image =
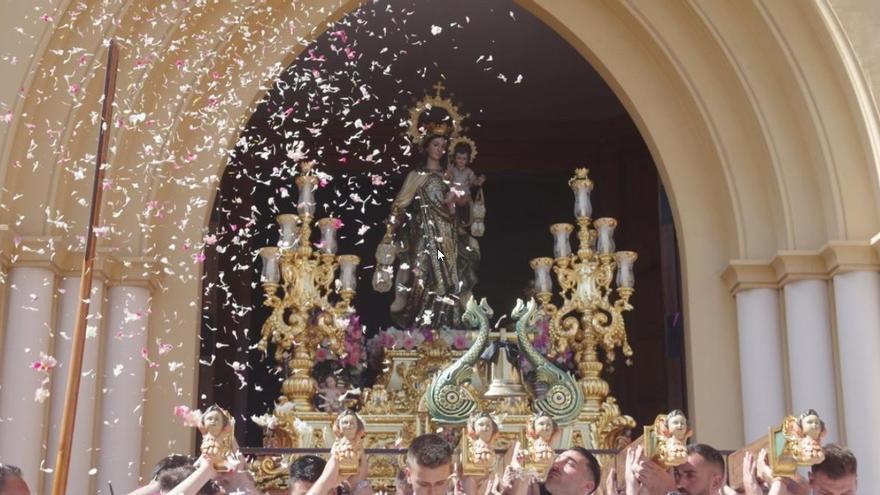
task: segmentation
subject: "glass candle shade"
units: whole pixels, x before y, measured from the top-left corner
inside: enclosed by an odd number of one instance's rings
[[[279,248],[288,249],[295,247],[298,242],[298,237],[296,229],[298,221],[298,216],[293,214],[281,214],[276,217],[276,220],[279,225],[280,235],[278,245]]]
[[[548,257],[539,257],[531,260],[530,265],[534,271],[535,277],[535,289],[537,293],[548,293],[552,292],[552,282],[550,274],[550,269],[553,264],[553,260]]]
[[[296,182],[299,192],[299,196],[297,206],[298,213],[302,216],[308,215],[313,217],[315,209],[314,191],[318,181],[318,178],[314,176],[305,176],[301,175],[296,178]]]
[[[571,249],[569,237],[574,227],[570,224],[564,223],[559,223],[551,225],[550,230],[554,239],[554,257],[557,258],[568,257],[571,253]]]
[[[614,254],[617,262],[617,270],[616,283],[619,288],[634,288],[634,273],[633,266],[638,257],[637,253],[630,251],[620,251]]]
[[[592,214],[592,206],[590,197],[592,189],[592,183],[577,181],[572,184],[572,188],[574,193],[575,199],[574,213],[576,218],[589,218]]]
[[[356,268],[360,261],[359,257],[354,255],[342,255],[338,257],[340,269],[340,279],[343,290],[348,290],[355,291],[357,283],[356,274]]]
[[[592,206],[590,196],[593,187],[593,183],[588,177],[588,168],[579,168],[575,170],[575,175],[569,181],[569,185],[573,190],[575,198],[575,204],[574,209],[575,217],[579,219],[592,217]]]
[[[601,255],[608,255],[613,253],[615,249],[614,238],[613,240],[614,231],[617,225],[617,220],[609,217],[603,217],[594,221],[594,225],[597,231],[598,238],[597,243],[597,252]]]
[[[392,265],[394,262],[396,254],[396,251],[392,242],[383,240],[377,248],[376,255],[376,260],[378,264],[385,265]]]
[[[261,283],[278,283],[280,280],[280,275],[278,257],[278,248],[274,247],[265,247],[260,250],[260,255],[263,264],[261,274]]]
[[[337,250],[336,232],[338,223],[336,219],[331,217],[318,220],[318,224],[321,234],[320,248],[321,252],[328,254],[335,254]]]
[[[393,283],[393,268],[388,265],[377,265],[374,270],[374,273],[372,283],[374,290],[383,293],[390,291]]]

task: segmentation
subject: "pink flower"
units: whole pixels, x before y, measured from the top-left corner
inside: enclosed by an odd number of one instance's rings
[[[413,349],[416,345],[416,338],[410,333],[408,333],[403,337],[402,346],[404,349],[409,350]]]
[[[329,354],[327,350],[323,348],[318,348],[315,352],[315,361],[317,362],[321,362],[325,361],[328,357]]]
[[[41,351],[40,356],[41,356],[39,360],[33,362],[30,366],[32,370],[44,372],[48,373],[50,371],[57,365],[57,360],[53,357],[42,352]]]
[[[210,235],[206,235],[204,238],[204,243],[207,245],[212,245],[216,244],[217,240],[217,239],[216,235],[212,234]]]
[[[390,349],[395,347],[395,340],[394,336],[384,331],[381,335],[381,341],[382,347]]]
[[[461,331],[456,331],[453,337],[453,348],[458,349],[466,349],[469,345],[469,340],[465,332]]]
[[[343,363],[349,366],[355,366],[359,364],[361,355],[361,351],[359,346],[353,346],[349,351],[345,358],[343,359]]]
[[[197,263],[201,263],[205,261],[206,257],[204,253],[204,251],[199,251],[198,253],[194,255],[194,258]]]
[[[336,229],[342,228],[341,227],[345,224],[339,218],[334,218],[334,225]]]
[[[343,30],[338,30],[330,33],[331,36],[336,38],[343,43],[347,43],[347,35],[345,31]]]
[[[72,96],[80,91],[80,85],[75,83],[69,85],[68,91]]]
[[[382,176],[377,174],[373,174],[371,177],[372,184],[375,186],[379,186],[385,184],[386,182]]]

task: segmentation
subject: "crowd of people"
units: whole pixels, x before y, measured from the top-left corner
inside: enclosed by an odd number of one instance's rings
[[[454,457],[454,447],[438,434],[424,434],[414,439],[407,451],[404,465],[395,482],[395,492],[400,495],[438,495],[448,493],[459,495],[723,495],[742,493],[749,495],[855,495],[857,491],[857,460],[850,450],[834,444],[823,446],[824,461],[811,467],[807,478],[794,477],[774,478],[766,462],[764,451],[755,456],[747,452],[742,467],[743,490],[738,492],[727,486],[725,460],[719,451],[709,445],[695,444],[688,446],[687,462],[672,469],[665,469],[652,460],[644,457],[641,445],[627,452],[625,473],[618,473],[612,468],[603,473],[596,457],[583,447],[573,447],[559,453],[547,473],[542,476],[524,469],[522,461],[524,453],[518,442],[512,446],[494,475],[480,478],[462,476]],[[203,456],[197,459],[183,455],[171,455],[161,460],[153,471],[150,482],[128,495],[200,495],[229,494],[248,495],[260,493],[241,462],[228,472],[217,472],[212,462]],[[340,475],[337,460],[331,455],[327,461],[315,455],[303,455],[292,461],[289,470],[289,495],[374,495],[368,475],[368,456],[362,456],[357,474],[345,477]],[[31,493],[19,469],[12,465],[0,464],[0,495],[27,495]]]

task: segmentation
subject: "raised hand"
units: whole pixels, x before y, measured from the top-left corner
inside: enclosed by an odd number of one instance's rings
[[[663,494],[676,491],[676,484],[672,474],[650,459],[641,459],[636,464],[633,469],[634,474],[639,483],[651,494]]]
[[[746,452],[742,466],[742,477],[744,489],[746,495],[763,495],[763,490],[762,485],[758,478],[757,469],[757,460],[751,452]],[[762,449],[761,454],[765,453]]]

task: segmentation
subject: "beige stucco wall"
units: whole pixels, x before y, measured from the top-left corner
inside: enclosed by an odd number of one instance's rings
[[[672,202],[679,236],[684,285],[690,413],[701,441],[732,449],[743,443],[734,301],[720,275],[734,259],[766,261],[786,251],[817,252],[830,242],[846,241],[865,249],[880,227],[876,94],[880,80],[880,61],[876,50],[880,9],[867,0],[760,0],[742,1],[531,0],[519,2],[559,32],[601,73],[632,115],[649,146]],[[0,251],[14,255],[13,234],[29,239],[55,238],[56,252],[75,245],[88,209],[76,200],[87,195],[88,180],[75,180],[72,170],[90,168],[97,133],[93,121],[101,88],[102,39],[114,35],[123,42],[117,96],[119,124],[115,129],[106,210],[114,226],[101,245],[120,262],[115,277],[150,278],[154,285],[149,337],[182,344],[163,358],[186,363],[181,370],[149,376],[144,416],[145,469],[169,450],[190,450],[194,435],[171,419],[173,405],[195,402],[199,323],[200,267],[181,246],[200,243],[227,151],[274,72],[286,66],[308,41],[357,2],[301,1],[191,3],[186,10],[164,1],[116,2],[103,11],[99,1],[59,2],[44,13],[25,2],[3,1],[0,28],[4,72],[0,82],[0,115],[11,111],[10,123],[0,124],[0,204]],[[75,267],[75,256],[54,258],[64,271]],[[207,94],[220,95],[219,105],[208,108]],[[140,262],[159,262],[158,274]],[[129,118],[143,112],[150,124]],[[192,70],[178,70],[177,59]],[[172,166],[192,154],[183,167]],[[82,87],[71,96],[71,83]]]

